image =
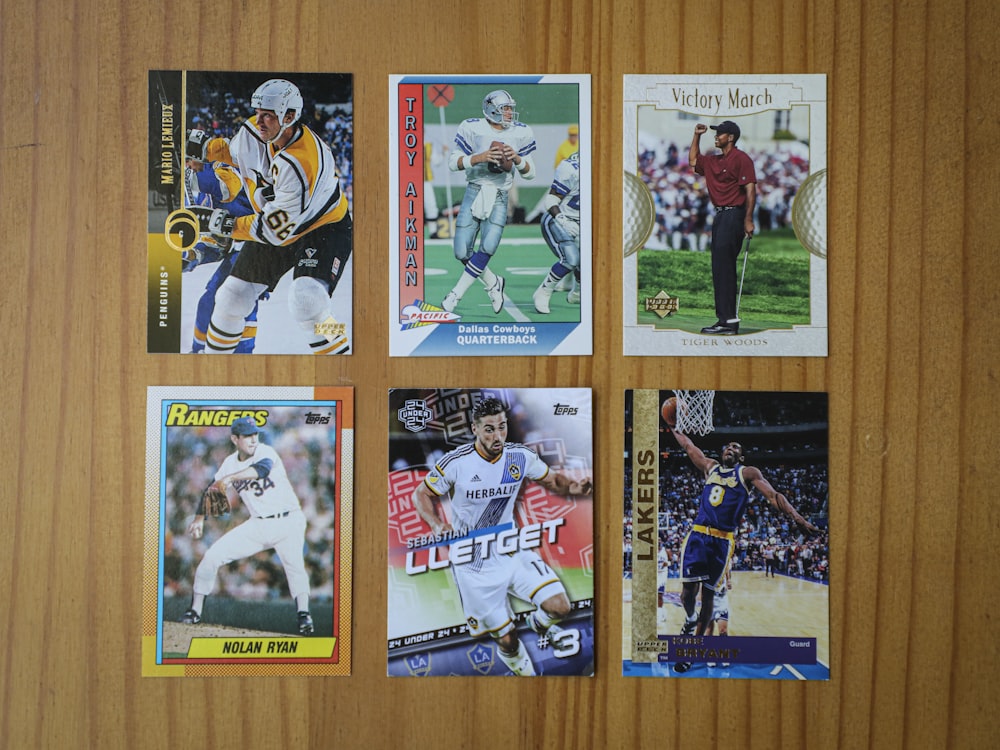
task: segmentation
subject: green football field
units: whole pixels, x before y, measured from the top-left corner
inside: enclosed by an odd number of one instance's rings
[[[795,325],[808,325],[810,321],[810,255],[797,240],[791,229],[768,231],[753,237],[747,262],[739,311],[741,333],[778,329],[789,329]],[[711,253],[684,250],[666,251],[644,249],[639,252],[637,278],[637,321],[639,325],[652,325],[660,329],[679,329],[694,333],[716,322],[711,271]],[[679,299],[679,311],[662,319],[653,312],[645,310],[644,300],[662,291]],[[742,251],[737,262],[738,274],[742,273],[744,256]]]
[[[580,322],[580,305],[567,302],[567,292],[556,291],[551,297],[549,314],[536,313],[531,297],[557,259],[542,238],[538,224],[528,225],[510,225],[505,228],[499,248],[488,267],[505,279],[505,304],[499,314],[494,314],[488,297],[482,284],[477,281],[467,291],[454,312],[461,316],[461,322]],[[464,267],[455,258],[451,239],[426,239],[425,244],[425,302],[439,306],[458,278]]]

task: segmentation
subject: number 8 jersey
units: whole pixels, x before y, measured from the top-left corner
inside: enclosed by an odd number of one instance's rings
[[[735,531],[739,521],[743,516],[745,509],[753,494],[743,478],[743,465],[726,468],[716,464],[709,469],[699,503],[699,508],[694,524],[706,526],[725,531]]]

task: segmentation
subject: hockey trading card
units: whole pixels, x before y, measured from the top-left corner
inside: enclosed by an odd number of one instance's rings
[[[351,74],[315,73],[189,71],[151,71],[149,75],[147,343],[149,353],[349,354],[351,350],[353,324],[352,277],[353,83]]]
[[[588,355],[592,353],[592,238],[590,77],[586,75],[452,76],[390,76],[390,356]]]
[[[830,680],[829,583],[829,485],[827,393],[664,390],[629,390],[625,392],[624,467],[623,676],[789,680]]]
[[[142,669],[143,676],[193,676],[350,675],[351,666],[351,619],[354,417],[352,388],[343,387],[156,387],[148,388],[143,590]]]
[[[473,389],[396,389],[389,392],[388,553],[388,675],[393,676],[478,676],[592,675],[594,671],[593,414],[590,388],[477,388]]]
[[[828,352],[827,265],[827,102],[826,75],[702,76],[625,75],[624,80],[623,149],[623,337],[624,355],[725,356],[826,356]]]

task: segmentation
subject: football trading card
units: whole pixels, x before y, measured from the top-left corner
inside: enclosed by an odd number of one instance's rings
[[[716,76],[625,75],[624,79],[623,148],[623,346],[625,355],[722,356],[826,356],[828,351],[827,270],[827,100],[825,75]]]
[[[592,353],[592,238],[590,77],[586,75],[452,76],[390,76],[390,356],[588,355]]]
[[[679,390],[629,390],[625,392],[623,554],[623,676],[730,679],[830,680],[829,583],[829,482],[827,394],[812,392],[747,392]]]
[[[351,620],[353,480],[353,388],[341,387],[156,387],[148,388],[143,590],[142,669],[143,676],[190,676],[349,675],[351,667]]]
[[[147,253],[147,345],[149,353],[349,354],[353,326],[352,275],[353,86],[351,74],[266,72],[150,71],[149,78]]]
[[[481,676],[594,675],[593,413],[590,388],[476,388],[472,389],[396,389],[389,392],[388,551],[388,675],[393,676]]]

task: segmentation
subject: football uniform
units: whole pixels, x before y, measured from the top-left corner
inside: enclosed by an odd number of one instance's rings
[[[520,444],[506,443],[501,454],[492,461],[477,452],[475,444],[467,444],[446,454],[423,479],[427,488],[439,497],[451,495],[451,526],[460,536],[473,539],[515,528],[514,506],[524,480],[539,480],[548,475],[549,468],[532,449]],[[470,553],[462,556],[462,562],[455,563],[459,541],[450,546],[451,570],[458,589],[471,634],[476,637],[488,633],[498,638],[514,628],[514,616],[508,594],[512,594],[537,606],[550,597],[565,590],[554,571],[532,550],[521,550],[511,553],[497,553],[494,548],[474,543]]]
[[[575,153],[560,163],[556,170],[550,191],[559,197],[558,207],[560,215],[580,226],[580,167],[579,154]],[[546,242],[565,268],[569,270],[578,270],[580,262],[579,229],[576,237],[561,225],[560,221],[546,211],[541,220],[541,232]]]
[[[280,457],[270,445],[259,443],[253,456],[241,461],[236,451],[226,458],[215,475],[216,480],[251,467],[255,468],[258,476],[252,479],[241,479],[231,484],[250,514],[249,519],[229,531],[211,546],[197,568],[194,581],[194,593],[204,595],[209,595],[214,587],[218,568],[235,560],[249,557],[266,549],[274,549],[283,565],[288,581],[290,592],[293,598],[310,592],[309,578],[304,561],[304,550],[306,519]]]
[[[507,144],[530,165],[527,176],[521,175],[524,179],[533,179],[535,171],[531,154],[537,149],[532,127],[516,121],[505,130],[496,130],[485,118],[470,118],[460,124],[455,139],[455,148],[450,155],[449,166],[452,171],[459,171],[458,160],[463,157],[467,186],[456,221],[454,248],[456,258],[461,261],[469,260],[477,234],[482,230],[480,250],[491,257],[496,252],[507,218],[508,193],[513,183],[516,166],[509,172],[491,171],[487,163],[468,166],[468,157],[489,150],[492,142],[497,141]]]

